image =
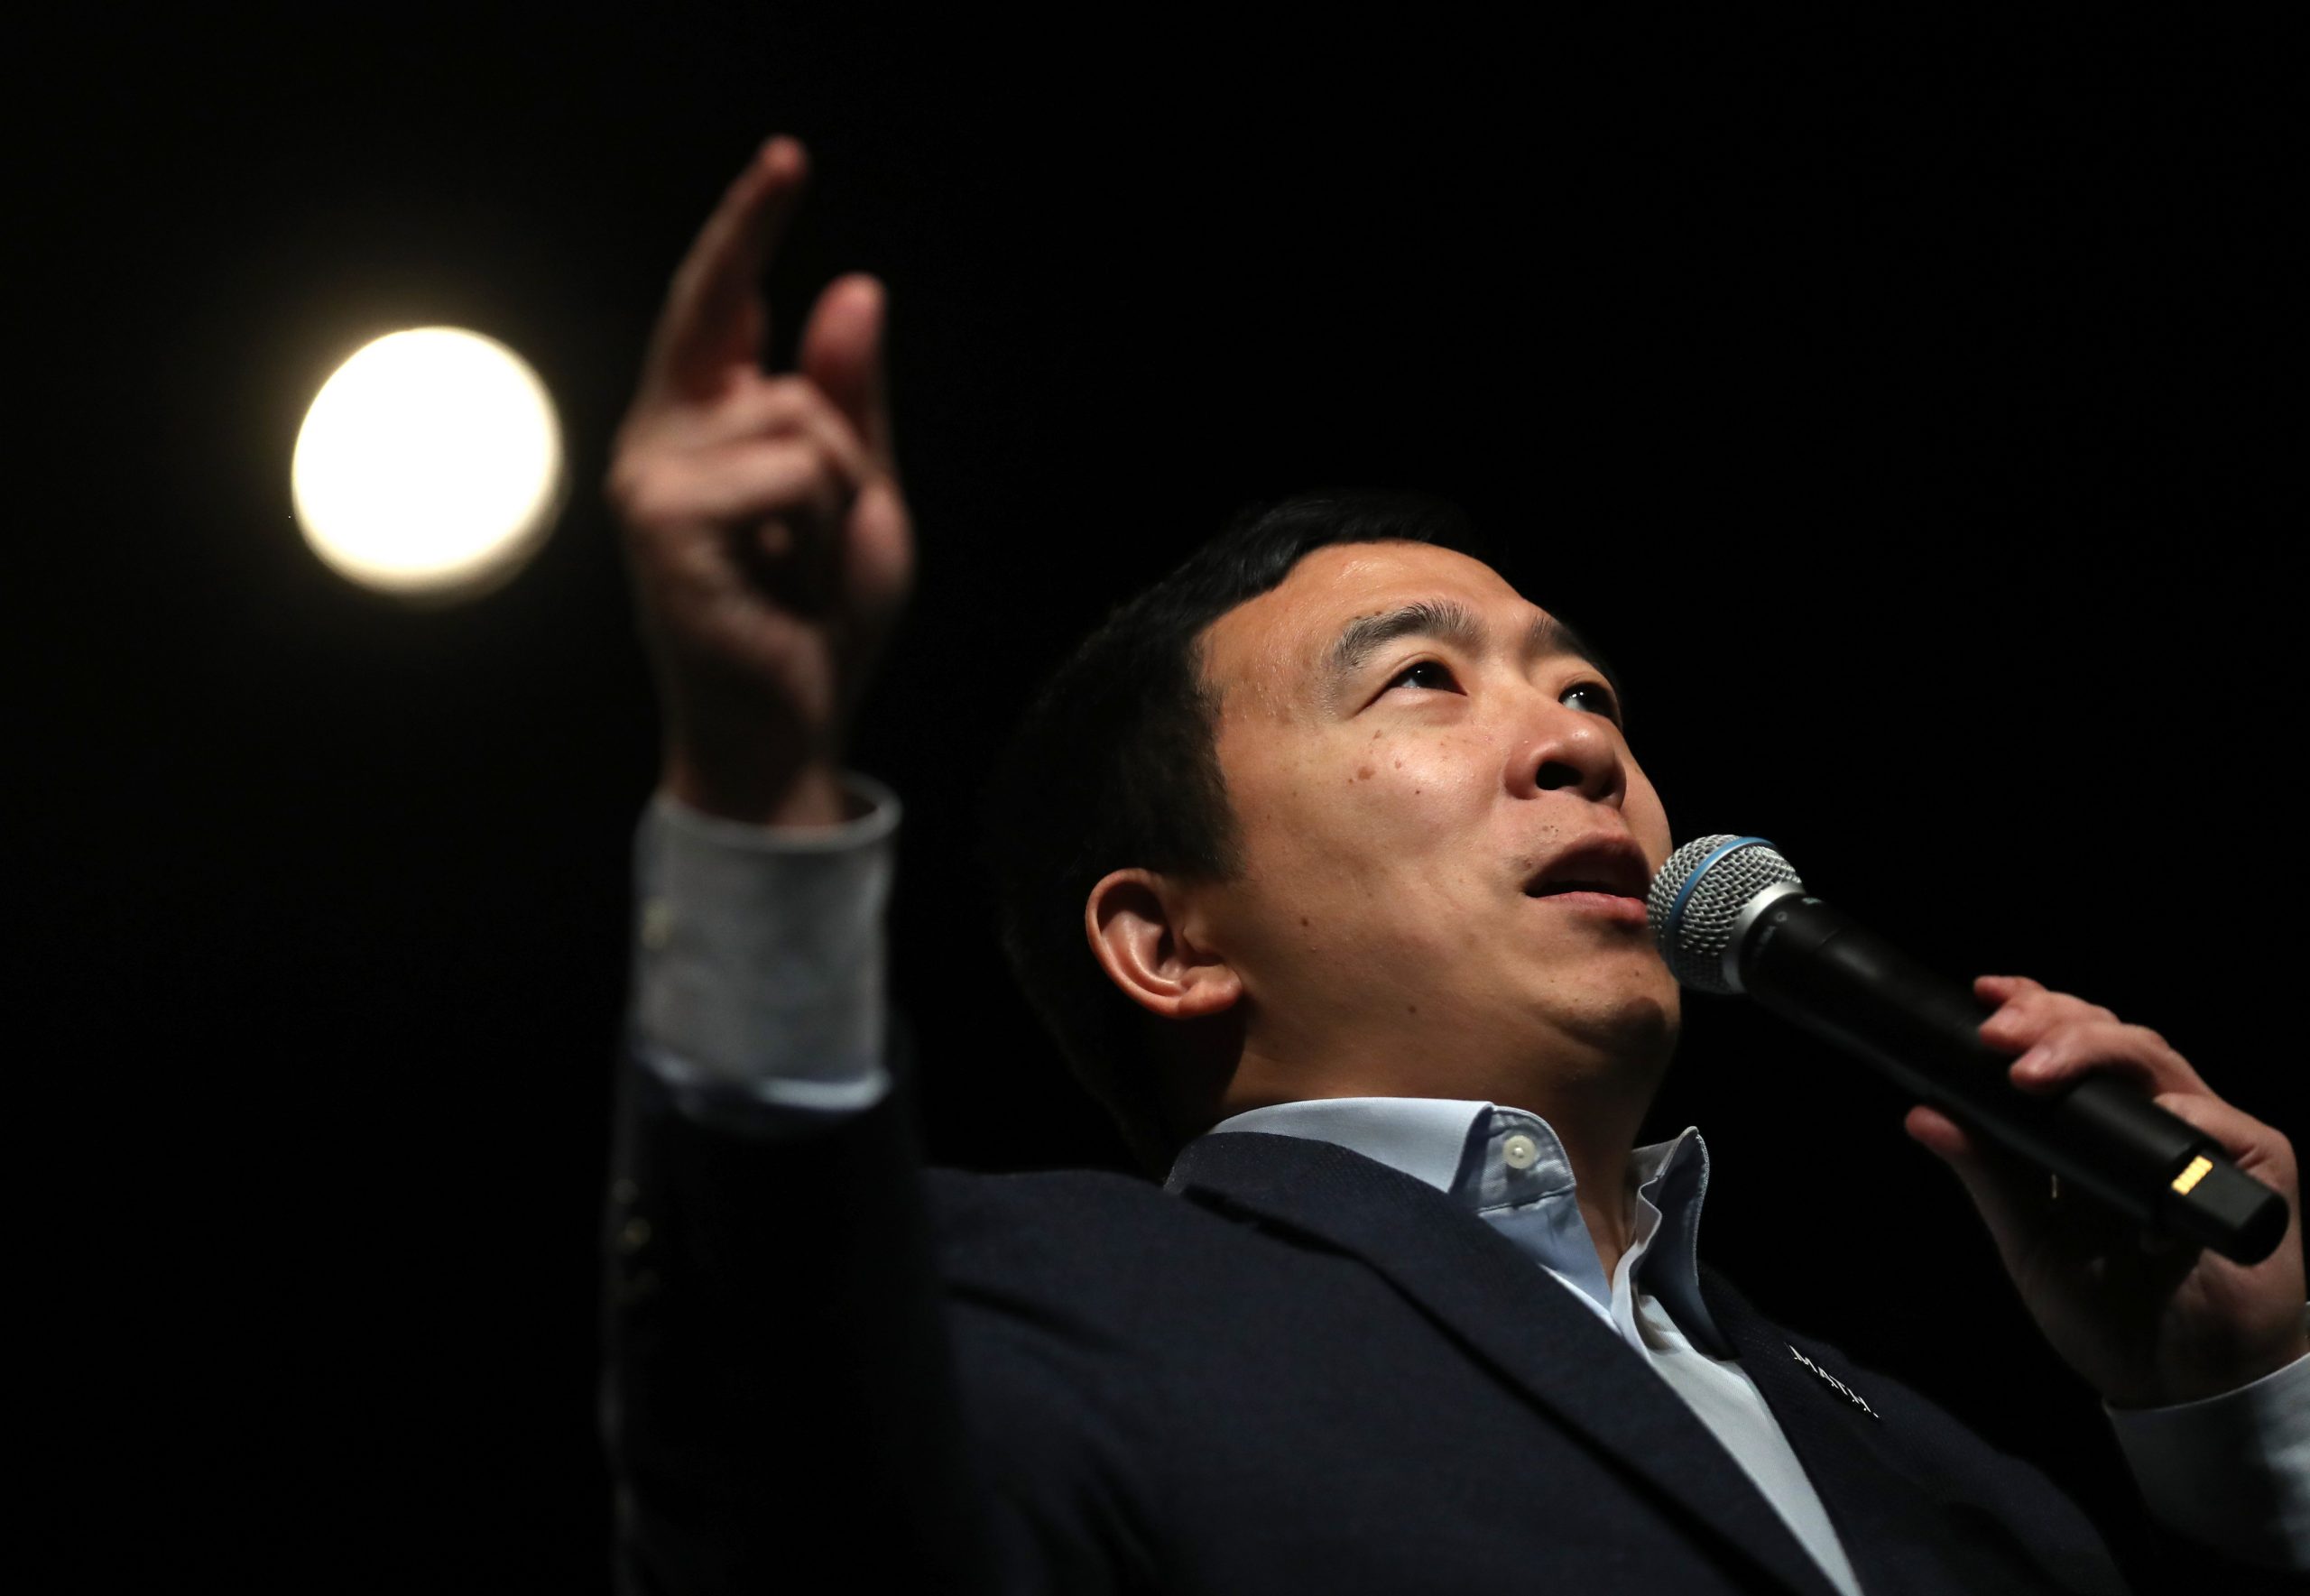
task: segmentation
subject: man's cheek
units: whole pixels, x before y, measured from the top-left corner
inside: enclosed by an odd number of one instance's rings
[[[1487,809],[1498,800],[1496,771],[1492,778],[1445,767],[1436,761],[1408,761],[1404,769],[1393,771],[1382,814],[1387,831],[1381,844],[1399,853],[1416,853],[1428,856],[1439,865],[1468,865],[1487,844],[1484,841]]]

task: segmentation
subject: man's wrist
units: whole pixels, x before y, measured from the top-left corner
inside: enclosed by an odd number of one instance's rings
[[[2217,1370],[2197,1368],[2160,1379],[2153,1386],[2115,1394],[2102,1393],[2104,1405],[2121,1412],[2176,1407],[2222,1397],[2250,1386],[2310,1356],[2310,1307],[2306,1305],[2289,1339],[2257,1356]]]
[[[660,789],[682,807],[710,817],[748,825],[789,828],[830,827],[844,825],[867,812],[861,802],[846,791],[836,764],[815,761],[784,779],[740,781],[707,776],[694,761],[677,751],[669,752]]]

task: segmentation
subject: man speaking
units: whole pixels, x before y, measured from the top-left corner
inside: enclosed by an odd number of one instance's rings
[[[1155,1177],[923,1170],[909,1114],[916,1035],[883,992],[881,936],[900,800],[844,762],[850,716],[910,590],[913,549],[881,375],[882,288],[866,277],[834,282],[809,315],[794,374],[764,374],[760,275],[805,177],[800,146],[776,139],[737,178],[676,275],[609,473],[665,715],[664,779],[640,831],[638,944],[611,1201],[605,1429],[617,1482],[619,1576],[634,1591],[917,1589],[1070,1592],[1947,1591],[2281,1591],[2310,1579],[2310,1352],[2294,1150],[2285,1136],[2226,1102],[2158,1035],[2021,976],[1982,976],[1982,1039],[2012,1057],[2013,1090],[2044,1093],[2106,1072],[2206,1133],[2295,1211],[2279,1249],[2254,1266],[2148,1239],[1920,1103],[1907,1130],[1964,1177],[2035,1321],[2105,1407],[2156,1526],[2150,1566],[2121,1565],[2100,1529],[2034,1464],[1996,1451],[1919,1394],[1761,1313],[1698,1254],[1709,1153],[1697,1130],[1632,1146],[1677,1042],[1680,992],[1649,936],[1642,896],[1673,847],[1668,816],[1625,735],[1614,677],[1575,632],[1503,582],[1447,507],[1406,494],[1313,494],[1246,515],[1097,629],[1031,706],[984,799],[1004,947],[1037,1012]]]

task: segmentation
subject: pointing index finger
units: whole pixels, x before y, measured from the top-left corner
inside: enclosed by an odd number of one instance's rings
[[[807,178],[808,163],[801,144],[781,134],[766,142],[727,189],[675,273],[651,345],[643,386],[650,391],[685,397],[701,396],[718,388],[732,365],[758,363],[767,330],[767,314],[760,291],[760,277],[790,217]]]

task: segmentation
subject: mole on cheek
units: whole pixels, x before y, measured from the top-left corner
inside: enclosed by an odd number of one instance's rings
[[[1358,774],[1358,780],[1368,780],[1373,775],[1372,768],[1369,765],[1359,766]]]

